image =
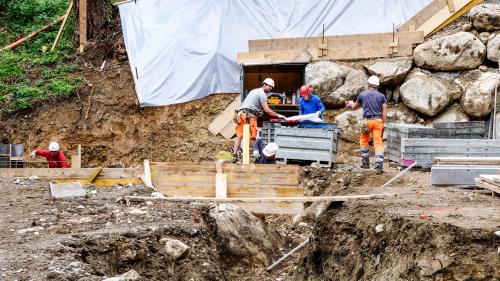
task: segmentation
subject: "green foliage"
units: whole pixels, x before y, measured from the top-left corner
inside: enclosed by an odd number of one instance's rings
[[[72,74],[78,70],[75,61],[75,52],[76,48],[72,46],[71,38],[74,27],[74,16],[70,15],[64,31],[55,50],[49,51],[56,36],[59,25],[54,26],[48,30],[43,32],[12,50],[0,52],[0,114],[11,113],[32,108],[36,103],[47,100],[68,97],[75,93],[83,79]],[[0,0],[0,48],[17,40],[39,29],[63,15],[71,0]]]

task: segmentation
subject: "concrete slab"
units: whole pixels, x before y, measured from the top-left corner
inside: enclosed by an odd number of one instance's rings
[[[79,181],[75,181],[77,182],[63,183],[54,183],[50,182],[50,188],[52,197],[58,199],[70,198],[85,197],[86,193],[84,189],[82,187]]]

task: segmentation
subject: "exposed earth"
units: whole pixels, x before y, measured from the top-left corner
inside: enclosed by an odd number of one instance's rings
[[[135,195],[150,196],[154,190],[141,185],[116,186],[112,187],[86,186],[87,198],[56,200],[51,198],[48,181],[36,179],[0,179],[0,280],[101,280],[135,270],[143,280],[380,280],[468,281],[473,280],[500,280],[500,199],[483,190],[431,187],[429,171],[412,171],[385,189],[379,188],[400,171],[386,164],[384,175],[375,175],[373,170],[359,170],[359,152],[356,143],[341,141],[336,164],[333,168],[300,167],[300,180],[307,196],[368,194],[389,192],[398,194],[394,198],[326,204],[308,204],[303,216],[271,215],[257,218],[254,214],[245,213],[243,218],[265,229],[267,237],[254,237],[251,228],[242,228],[237,237],[229,237],[220,232],[223,227],[213,216],[214,206],[209,204],[172,203],[156,201],[125,204],[123,196]],[[83,167],[138,167],[144,160],[176,162],[181,161],[200,162],[213,161],[218,151],[230,149],[232,142],[208,132],[207,126],[238,94],[218,94],[187,103],[155,108],[138,108],[131,72],[123,48],[121,31],[112,36],[105,34],[90,44],[88,51],[78,58],[78,75],[85,77],[85,83],[72,98],[41,104],[34,110],[0,117],[0,143],[24,143],[26,159],[32,149],[46,147],[50,141],[58,141],[67,155],[75,154],[78,145],[82,145]],[[188,255],[172,261],[165,248],[165,239],[177,239],[189,247]],[[269,272],[265,270],[267,266],[308,238],[310,243]],[[463,25],[464,17],[432,37],[456,32]],[[345,110],[328,110],[325,115],[328,122]],[[365,61],[346,63],[358,69]],[[44,164],[28,161],[27,166],[36,167]],[[277,241],[261,242],[270,236]]]

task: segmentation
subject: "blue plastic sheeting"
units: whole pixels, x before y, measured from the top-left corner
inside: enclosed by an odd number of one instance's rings
[[[402,24],[432,1],[429,0],[252,0],[139,0],[121,4],[119,8],[126,47],[135,81],[137,95],[142,106],[156,106],[180,103],[202,98],[214,93],[235,93],[241,90],[240,78],[241,66],[236,63],[237,52],[248,52],[248,40],[316,36],[321,35],[325,24],[325,35],[365,34],[369,33],[392,32],[393,22],[397,25]]]

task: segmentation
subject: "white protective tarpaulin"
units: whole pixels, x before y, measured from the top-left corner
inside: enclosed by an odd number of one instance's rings
[[[121,4],[119,7],[126,48],[136,85],[136,92],[142,106],[156,106],[180,103],[202,98],[213,93],[231,93],[240,92],[240,75],[241,67],[236,63],[237,52],[248,52],[248,40],[296,37],[320,36],[325,25],[325,35],[365,34],[370,33],[391,32],[394,24],[399,25],[403,23],[432,1],[430,0],[137,0]]]

